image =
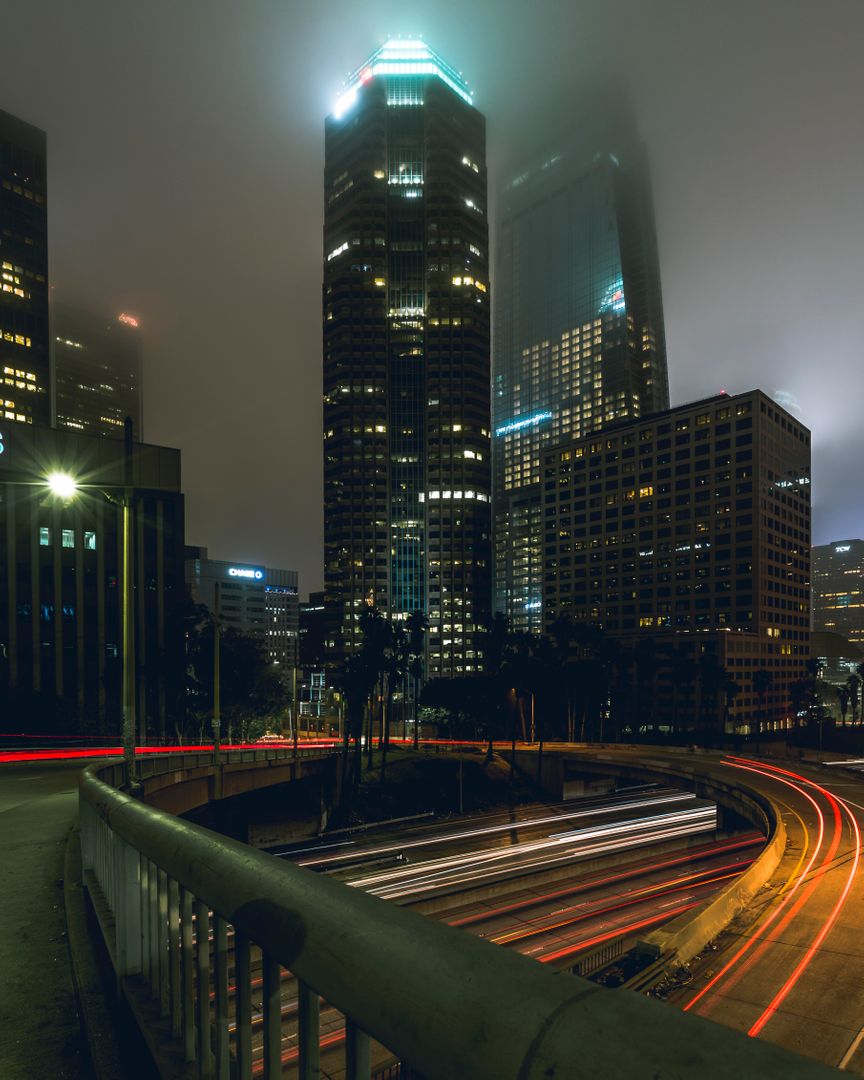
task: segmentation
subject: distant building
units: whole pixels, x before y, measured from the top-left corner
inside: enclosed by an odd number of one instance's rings
[[[300,666],[305,670],[323,669],[326,655],[325,642],[326,634],[324,591],[310,593],[308,601],[299,603],[299,633],[300,637],[299,654]]]
[[[46,137],[44,132],[0,110],[0,420],[48,425],[51,421],[46,192]]]
[[[299,612],[298,573],[294,570],[280,570],[267,568],[264,587],[265,607],[265,641],[271,663],[280,669],[280,674],[287,680],[293,680],[299,661]]]
[[[814,631],[828,631],[839,634],[853,643],[864,646],[864,539],[851,539],[812,547],[812,606]]]
[[[574,115],[566,133],[543,153],[512,171],[499,197],[492,399],[496,610],[507,614],[512,629],[538,631],[543,622],[541,457],[546,447],[593,432],[612,422],[653,413],[669,406],[666,354],[658,254],[647,157],[629,108],[622,100],[617,106],[606,97],[588,112]]]
[[[325,669],[326,657],[326,638],[325,593],[321,591],[310,593],[308,601],[300,604],[299,621],[300,644],[299,649],[301,678],[299,690],[300,715],[320,717],[328,697],[327,678]]]
[[[339,663],[359,645],[359,618],[369,605],[398,621],[417,609],[428,615],[426,672],[430,677],[466,674],[482,668],[483,633],[491,613],[491,488],[489,390],[489,287],[485,124],[462,77],[421,41],[389,40],[350,77],[332,115],[326,119],[323,266],[325,585],[330,663]]]
[[[753,724],[758,711],[771,726],[782,724],[788,714],[790,684],[806,676],[809,655],[810,507],[810,432],[759,390],[732,396],[722,395],[621,424],[543,452],[545,612],[547,627],[558,614],[598,625],[611,637],[630,643],[650,637],[660,645],[689,643],[697,658],[708,649],[740,688],[731,716],[738,724]],[[771,684],[760,700],[752,678],[760,668],[770,672]]]
[[[133,419],[133,436],[138,441],[143,441],[143,402],[142,365],[138,324],[134,317],[126,314],[110,319],[93,315],[56,302],[53,309],[56,427],[107,437],[123,438],[125,417]]]
[[[230,628],[262,642],[270,661],[287,682],[298,662],[299,636],[299,601],[296,571],[275,569],[245,563],[210,559],[206,548],[189,547],[186,553],[186,581],[193,601],[215,613],[217,587],[219,592],[218,605],[220,623],[223,628]]]
[[[820,664],[820,678],[833,686],[844,685],[850,676],[857,673],[858,668],[864,661],[864,652],[860,645],[851,642],[841,635],[830,631],[820,631],[814,630],[811,634],[811,654]]]
[[[78,732],[118,737],[121,723],[122,639],[122,499],[125,476],[124,444],[36,425],[29,426],[0,420],[0,715],[26,732],[29,724],[67,734]],[[184,504],[180,488],[180,451],[137,443],[131,457],[133,554],[138,741],[147,742],[172,734],[185,709],[182,611],[183,607]],[[67,502],[51,494],[44,481],[50,472],[68,473],[81,487]]]

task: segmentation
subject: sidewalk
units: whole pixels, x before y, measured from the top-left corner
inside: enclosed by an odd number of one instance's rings
[[[82,1080],[92,1075],[75,1003],[69,952],[67,945],[63,893],[63,869],[66,837],[77,819],[77,779],[80,767],[62,763],[0,766],[0,1000],[0,1075],[6,1080]]]

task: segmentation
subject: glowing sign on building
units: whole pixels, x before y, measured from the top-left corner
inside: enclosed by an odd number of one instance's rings
[[[552,412],[547,410],[532,414],[523,418],[516,419],[496,428],[495,432],[496,436],[506,435],[540,423],[552,418]]]
[[[118,321],[136,329],[139,325],[139,321],[135,317],[125,313],[118,314]]]
[[[835,552],[839,554],[840,553],[845,553],[850,551],[852,545],[839,545],[835,546]]]
[[[250,579],[259,581],[264,578],[264,571],[256,568],[228,567],[228,575],[232,577],[239,578]]]

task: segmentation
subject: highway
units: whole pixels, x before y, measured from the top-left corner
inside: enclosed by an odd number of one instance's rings
[[[771,798],[780,808],[789,838],[781,862],[767,884],[715,943],[717,952],[707,952],[693,968],[693,983],[668,997],[675,1005],[860,1076],[864,1074],[864,883],[861,855],[861,835],[864,822],[864,779],[852,769],[798,765],[732,756],[667,754],[643,748],[605,748],[601,751],[584,751],[583,758],[681,769],[683,761],[729,785],[747,784]]]
[[[434,892],[438,919],[562,970],[570,970],[582,954],[613,943],[627,949],[645,931],[698,906],[746,868],[762,847],[765,839],[755,831],[715,841],[716,815],[714,806],[675,789],[643,786],[609,796],[518,809],[445,822],[420,822],[394,830],[376,829],[362,837],[336,836],[282,850],[282,855],[400,904],[421,904]],[[344,1024],[339,1013],[321,1004],[321,1064],[328,1076],[339,1071],[344,1050]],[[283,981],[283,1060],[287,1071],[297,1064],[296,984],[286,971]],[[610,869],[579,870],[578,863],[591,857],[619,855],[627,851],[630,861]],[[382,1067],[393,1058],[383,1047],[373,1048],[373,1060]],[[639,852],[664,840],[663,854]],[[479,885],[485,899],[474,898]]]

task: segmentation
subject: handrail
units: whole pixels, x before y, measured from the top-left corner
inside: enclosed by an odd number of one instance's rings
[[[815,1080],[837,1074],[832,1069],[634,994],[616,993],[574,976],[555,974],[540,964],[145,805],[100,779],[101,764],[84,770],[79,788],[82,853],[114,917],[114,957],[121,982],[139,974],[201,1077],[252,1076],[249,944],[261,948],[264,983],[263,1051],[266,1077],[282,1074],[280,964],[299,980],[300,1076],[318,1076],[318,995],[346,1015],[347,1077],[369,1077],[369,1035],[429,1080],[460,1077],[487,1078],[699,1076],[711,1080],[732,1075],[782,1075],[789,1080]],[[236,992],[236,1037],[229,1048],[228,971],[231,961]],[[211,949],[203,928],[213,929],[211,1006]]]

